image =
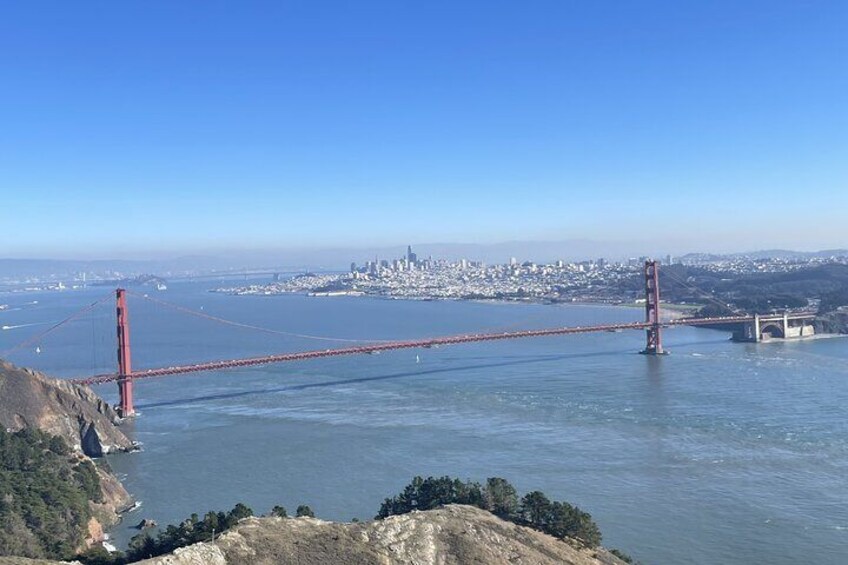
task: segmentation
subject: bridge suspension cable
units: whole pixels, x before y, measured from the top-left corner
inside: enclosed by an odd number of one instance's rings
[[[55,324],[49,328],[23,341],[0,354],[4,358],[23,348],[38,342],[51,333],[66,324],[78,318],[87,313],[100,304],[111,298],[111,293],[106,295]]]
[[[125,291],[130,295],[135,296],[159,305],[164,306],[183,313],[223,324],[229,326],[258,331],[265,333],[307,339],[324,341],[354,343],[385,343],[392,342],[392,340],[368,339],[370,340],[321,336],[284,331],[230,320],[209,314],[142,294],[130,291]]]
[[[663,271],[663,276],[671,279],[681,285],[697,294],[701,294],[701,297],[723,308],[729,309],[735,313],[739,313],[742,311],[738,308],[730,305],[717,299],[710,293],[694,285],[689,283],[676,275],[668,269]]]

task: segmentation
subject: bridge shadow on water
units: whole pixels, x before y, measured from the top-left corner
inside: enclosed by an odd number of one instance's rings
[[[503,356],[498,362],[470,364],[402,372],[389,374],[284,386],[269,388],[253,388],[246,390],[178,399],[158,402],[136,404],[136,408],[143,409],[178,406],[208,401],[233,399],[254,395],[290,392],[372,382],[410,378],[480,369],[525,365],[555,361],[561,361],[571,359],[609,357],[635,353],[633,350],[608,350],[592,352],[553,355]],[[711,344],[726,343],[727,339],[720,340],[708,340],[675,345],[675,349],[687,349],[694,346]],[[448,362],[461,359],[467,361],[469,357],[454,357],[442,359]],[[489,359],[486,357],[472,357],[471,359]]]
[[[271,388],[253,388],[248,390],[170,400],[161,402],[141,403],[136,404],[137,409],[145,409],[178,406],[207,401],[232,399],[262,394],[289,392],[354,384],[416,377],[480,369],[524,365],[571,359],[616,356],[633,352],[629,350],[621,351],[607,351],[554,355],[514,356],[509,357],[505,360],[489,363],[480,363],[403,372],[389,374],[284,386]]]

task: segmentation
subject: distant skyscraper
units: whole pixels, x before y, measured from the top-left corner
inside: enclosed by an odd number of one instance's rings
[[[417,256],[412,250],[411,245],[409,245],[407,251],[407,262],[411,264],[413,264],[417,262]]]

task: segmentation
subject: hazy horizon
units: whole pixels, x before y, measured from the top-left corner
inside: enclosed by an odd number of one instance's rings
[[[653,244],[636,245],[632,242],[621,242],[581,240],[563,240],[558,241],[506,241],[491,243],[419,243],[411,242],[397,245],[371,246],[290,247],[242,249],[206,249],[183,253],[141,253],[124,256],[112,255],[12,255],[0,256],[0,261],[15,263],[21,262],[92,264],[135,264],[174,268],[199,269],[255,268],[284,266],[346,269],[352,261],[360,264],[373,259],[392,259],[404,256],[408,244],[420,256],[451,260],[467,259],[484,261],[488,263],[505,263],[514,257],[521,261],[552,262],[557,260],[578,261],[601,258],[612,260],[622,260],[633,257],[648,256],[664,260],[669,255],[676,257],[694,254],[731,255],[756,255],[770,252],[793,253],[816,253],[846,250],[838,247],[804,249],[783,247],[724,249],[692,249],[676,252]]]

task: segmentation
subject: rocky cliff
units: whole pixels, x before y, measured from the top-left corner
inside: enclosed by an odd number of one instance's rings
[[[0,359],[0,425],[11,431],[15,431],[28,427],[34,427],[51,434],[60,436],[74,449],[92,457],[99,457],[109,452],[132,450],[132,441],[116,427],[119,417],[113,408],[89,389],[60,380],[51,379],[33,370],[19,368]]]
[[[302,565],[459,565],[472,563],[491,565],[616,565],[625,563],[603,549],[580,548],[537,531],[505,521],[484,510],[468,506],[451,505],[439,509],[390,517],[383,520],[364,523],[333,523],[310,518],[247,518],[212,543],[201,543],[177,550],[172,554],[140,562],[146,565],[263,565],[292,563]]]

